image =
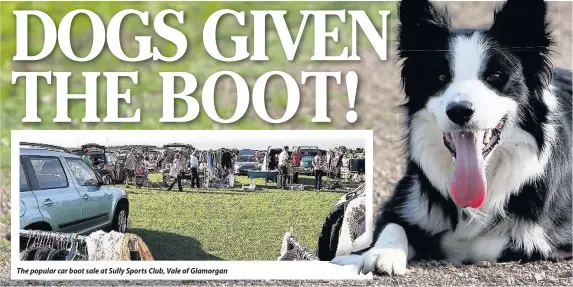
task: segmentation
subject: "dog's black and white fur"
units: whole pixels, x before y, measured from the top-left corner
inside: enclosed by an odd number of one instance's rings
[[[408,260],[419,259],[447,260],[453,262],[462,262],[552,259],[572,256],[572,104],[571,71],[553,68],[550,59],[553,42],[543,0],[508,0],[495,14],[493,25],[485,30],[453,30],[446,11],[438,8],[426,0],[403,0],[399,7],[398,56],[402,65],[401,76],[405,94],[407,165],[405,175],[398,183],[393,194],[385,203],[376,227],[374,245],[364,254],[335,257],[333,263],[358,265],[361,272],[404,274]],[[484,135],[484,157],[487,186],[485,201],[477,208],[460,206],[454,202],[450,188],[456,151],[452,144],[452,135],[466,130],[479,131]],[[450,113],[451,104],[465,101],[471,110],[471,114]]]

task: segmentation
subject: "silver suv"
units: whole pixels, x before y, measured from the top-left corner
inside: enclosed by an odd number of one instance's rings
[[[129,205],[128,196],[122,189],[103,185],[103,181],[97,172],[79,156],[62,147],[32,143],[21,143],[20,152],[20,229],[83,233],[101,229],[112,229],[119,232],[126,232],[128,225]]]

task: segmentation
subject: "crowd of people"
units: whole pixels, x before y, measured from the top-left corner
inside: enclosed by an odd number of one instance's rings
[[[172,190],[172,189],[176,183],[180,192],[183,191],[182,186],[182,180],[184,176],[185,168],[187,162],[185,157],[180,153],[176,153],[172,164],[168,174],[172,181],[168,188],[168,191]],[[190,154],[189,161],[190,172],[191,186],[193,188],[198,188],[200,187],[198,170],[199,166],[199,160],[196,154],[196,150]]]
[[[113,177],[115,182],[124,182],[127,186],[134,182],[140,187],[143,179],[147,184],[149,169],[161,172],[164,186],[171,191],[176,185],[179,191],[183,190],[182,180],[190,180],[192,188],[199,188],[202,183],[205,187],[222,186],[233,186],[228,179],[238,172],[241,165],[234,165],[240,157],[240,151],[227,149],[213,150],[197,150],[188,145],[179,144],[172,148],[161,150],[154,149],[128,148],[115,149],[110,153],[117,159],[114,164],[109,164],[106,154],[95,156],[84,150],[83,159],[98,170],[107,169],[113,170]],[[339,178],[343,160],[352,160],[361,162],[362,170],[364,165],[363,150],[358,149],[354,152],[343,147],[338,147],[328,150],[322,150],[317,147],[296,147],[291,151],[287,145],[280,149],[269,149],[265,151],[247,150],[257,162],[255,170],[260,169],[272,171],[278,171],[279,176],[276,181],[279,187],[285,189],[298,182],[298,174],[312,175],[314,179],[314,190],[320,190],[324,189],[323,180],[325,176]],[[362,157],[355,156],[362,153]],[[346,166],[352,166],[345,162]]]

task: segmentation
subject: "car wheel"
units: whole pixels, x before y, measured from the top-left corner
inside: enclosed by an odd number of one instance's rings
[[[117,232],[124,233],[127,231],[128,227],[128,211],[125,205],[121,204],[116,209],[113,221],[113,230]]]
[[[112,179],[110,175],[105,175],[102,179],[104,184],[107,185],[113,184],[112,183]]]
[[[44,222],[40,222],[38,223],[34,223],[29,225],[24,228],[24,230],[28,230],[45,231],[52,231],[52,229],[50,225],[48,223]]]

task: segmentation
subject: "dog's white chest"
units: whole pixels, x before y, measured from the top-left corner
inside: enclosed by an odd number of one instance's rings
[[[505,248],[509,240],[509,237],[496,234],[485,234],[470,238],[462,238],[451,232],[448,232],[443,235],[441,242],[441,246],[447,260],[453,262],[469,262],[486,261],[495,262]]]

